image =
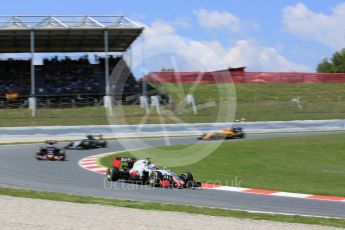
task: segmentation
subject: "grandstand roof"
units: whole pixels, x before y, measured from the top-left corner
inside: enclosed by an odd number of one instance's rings
[[[23,53],[30,52],[30,33],[34,30],[35,38],[35,52],[104,52],[104,31],[108,31],[108,36],[109,52],[122,52],[129,48],[131,44],[142,32],[145,27],[123,16],[0,16],[0,53]]]

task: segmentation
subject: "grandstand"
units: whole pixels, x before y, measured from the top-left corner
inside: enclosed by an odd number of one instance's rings
[[[141,93],[141,85],[134,77],[122,56],[142,32],[144,28],[137,23],[123,16],[1,16],[0,21],[0,51],[4,57],[8,53],[20,53],[30,53],[30,60],[16,59],[0,60],[0,107],[26,107],[29,103],[28,97],[35,101],[34,105],[62,106],[67,103],[78,105],[101,104],[104,96],[113,96],[121,100]],[[96,53],[96,63],[91,63],[86,56],[75,58],[60,58],[56,57],[44,59],[42,65],[35,65],[35,53],[87,53]],[[113,69],[120,61],[123,70],[121,76],[114,76],[122,79],[121,84],[116,86],[111,84],[109,79]],[[120,54],[117,56],[112,56],[108,53]]]
[[[68,104],[68,102],[77,101],[77,105],[91,105],[95,102],[100,102],[105,94],[104,64],[105,60],[101,57],[97,57],[97,64],[91,64],[87,57],[81,57],[77,60],[73,60],[67,57],[61,60],[56,57],[49,59],[45,59],[43,65],[35,66],[35,80],[36,90],[35,94],[38,101],[38,106],[43,106],[50,102],[51,106],[59,106],[59,103],[54,102],[64,101],[64,104]],[[27,71],[30,67],[30,61],[26,60],[6,60],[0,62],[0,94],[3,102],[1,107],[20,105],[25,105],[25,102],[30,95],[30,73]],[[109,66],[111,70],[121,61],[123,62],[127,71],[126,74],[122,74],[122,84],[110,85],[112,95],[122,101],[122,103],[126,103],[126,98],[132,96],[141,94],[141,83],[136,80],[121,56],[117,57],[109,56]],[[7,94],[17,94],[17,98],[10,100],[6,100]],[[115,91],[115,87],[120,89]]]

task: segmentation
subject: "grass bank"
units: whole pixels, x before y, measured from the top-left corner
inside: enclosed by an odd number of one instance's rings
[[[158,115],[156,110],[152,107],[149,115],[145,115],[145,110],[136,105],[117,105],[113,108],[115,115],[109,122],[113,124],[129,124],[184,123],[227,122],[236,119],[245,118],[249,121],[295,120],[322,119],[345,119],[345,84],[239,84],[235,85],[225,84],[201,84],[197,85],[187,84],[182,85],[174,84],[165,84],[156,86],[161,91],[171,96],[174,102],[171,106],[162,105],[162,114]],[[30,110],[26,109],[0,109],[0,127],[11,126],[33,126],[56,125],[104,125],[109,124],[105,109],[101,106],[94,107],[49,109],[43,108],[38,109],[36,118],[32,118]],[[198,106],[198,114],[193,114],[191,106],[185,103],[185,97],[188,93],[194,95]],[[295,100],[299,99],[299,105]]]
[[[215,182],[231,186],[234,182],[242,187],[268,189],[291,192],[326,195],[341,196],[345,196],[345,134],[336,134],[334,135],[307,137],[298,137],[263,139],[243,141],[226,141],[219,145],[213,153],[197,163],[181,167],[176,167],[170,168],[180,173],[184,171],[189,171],[193,172],[195,178],[203,182]],[[190,151],[190,145],[176,146],[148,149],[128,153],[120,154],[126,156],[134,156],[140,158],[151,157],[153,161],[159,162],[163,159],[173,161],[194,153]],[[193,148],[195,152],[219,144],[214,142],[207,142],[194,145]],[[109,156],[99,159],[99,163],[105,166],[110,166],[113,156]]]

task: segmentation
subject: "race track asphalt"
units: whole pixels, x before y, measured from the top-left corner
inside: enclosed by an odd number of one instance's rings
[[[172,189],[152,188],[148,186],[118,182],[114,183],[106,182],[104,176],[84,169],[78,166],[78,161],[85,157],[97,154],[114,151],[124,150],[122,145],[117,141],[109,141],[109,147],[105,149],[85,150],[69,150],[67,153],[68,160],[64,162],[36,161],[34,153],[40,144],[32,144],[0,146],[0,187],[8,187],[30,189],[80,195],[87,195],[108,198],[127,199],[134,200],[184,204],[223,208],[264,212],[270,212],[292,214],[345,218],[345,202],[338,202],[279,197],[225,191],[207,190]],[[163,146],[167,144],[165,138],[151,138],[153,139],[129,140],[121,140],[130,143],[133,148],[139,148],[146,145],[155,146]],[[248,139],[314,135],[328,135],[329,133],[289,133],[285,134],[249,134]],[[186,138],[170,138],[170,145],[197,143],[196,139],[192,137]]]

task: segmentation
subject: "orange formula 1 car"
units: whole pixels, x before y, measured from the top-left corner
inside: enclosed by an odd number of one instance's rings
[[[204,134],[200,137],[197,139],[202,140],[212,140],[229,139],[236,139],[241,138],[241,139],[245,137],[245,133],[243,131],[241,127],[235,127],[233,128],[225,128],[217,132],[209,132]]]

